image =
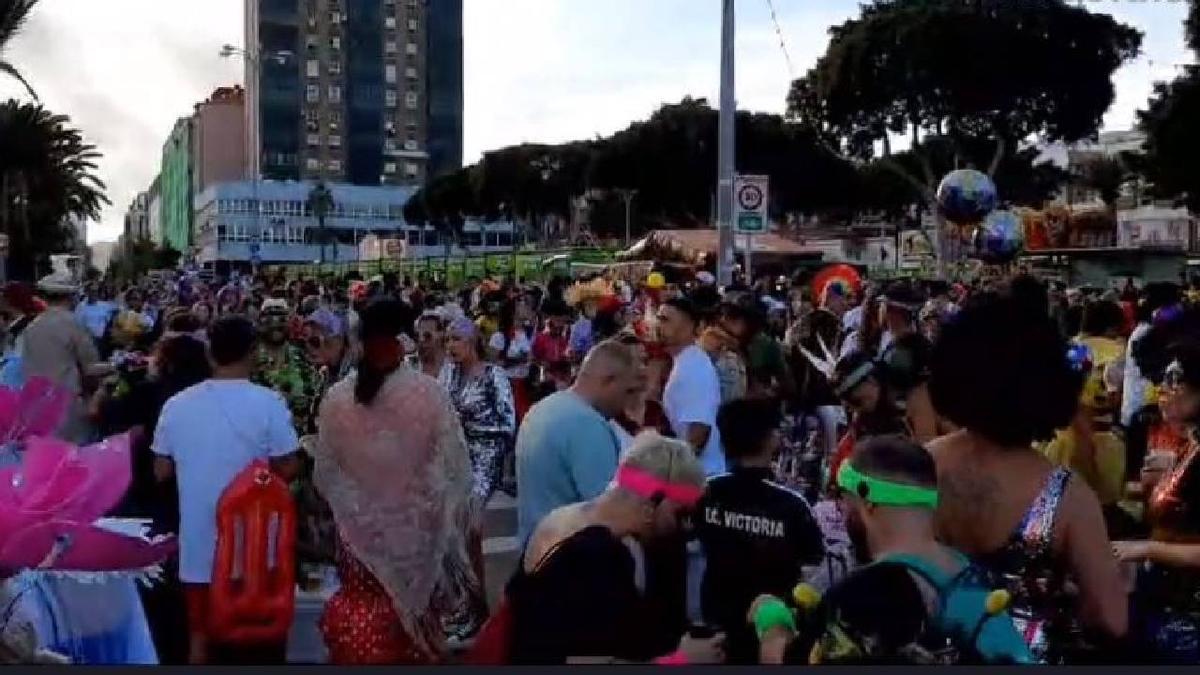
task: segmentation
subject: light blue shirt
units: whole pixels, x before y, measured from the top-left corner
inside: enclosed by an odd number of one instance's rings
[[[279,393],[243,380],[208,380],[185,390],[168,400],[164,406],[155,432],[153,452],[174,460],[180,505],[179,576],[184,583],[210,583],[212,574],[217,532],[216,513],[220,497],[231,482],[254,460],[282,457],[298,450],[299,444],[288,408]]]
[[[516,442],[518,521],[518,535],[522,544],[527,541],[539,522],[554,509],[594,498],[604,491],[615,475],[620,455],[619,444],[607,420],[592,406],[575,393],[568,390],[555,393],[537,404],[524,417]]]
[[[78,320],[88,331],[91,336],[97,339],[103,338],[109,323],[117,309],[114,303],[102,300],[91,302],[84,300],[77,305],[75,313]]]

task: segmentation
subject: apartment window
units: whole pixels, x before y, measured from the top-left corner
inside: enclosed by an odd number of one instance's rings
[[[406,54],[412,56],[417,55],[418,51],[418,47],[416,43],[412,42],[408,42],[406,45]]]
[[[328,140],[329,147],[333,148],[337,148],[341,146],[341,135],[331,135]]]
[[[394,84],[397,80],[397,66],[394,64],[385,64],[385,81],[390,84]]]
[[[395,174],[397,170],[397,166],[395,162],[386,162],[384,165],[384,174]]]
[[[398,96],[396,91],[391,89],[387,89],[385,93],[385,103],[387,107],[392,108],[396,107],[398,103]]]
[[[394,16],[389,16],[385,18],[385,28],[390,29],[395,29],[397,25],[396,20]]]
[[[384,126],[385,128],[385,132],[388,138],[394,138],[396,134],[395,123],[391,121],[386,121]]]
[[[330,38],[330,46],[332,50],[336,51],[340,50],[341,46],[341,41],[339,36],[335,36]]]
[[[320,129],[320,122],[318,113],[314,111],[305,111],[305,117],[306,131],[311,132],[318,132]]]
[[[306,66],[306,75],[311,78],[316,78],[320,76],[320,64],[318,60],[314,59],[308,59]]]
[[[405,70],[405,74],[407,79],[414,81],[419,80],[417,68],[412,66],[408,66]]]
[[[419,165],[413,162],[405,162],[405,176],[408,178],[416,178],[418,175],[419,177],[420,169]]]
[[[388,54],[396,54],[398,50],[398,46],[396,41],[392,40],[388,40],[385,44],[385,52]]]
[[[315,147],[321,145],[321,138],[319,134],[312,133],[307,135],[307,144],[311,147]]]
[[[340,60],[334,59],[329,63],[328,70],[331,75],[340,75],[342,71],[342,66]]]
[[[306,102],[313,103],[319,102],[320,98],[320,89],[319,85],[313,84],[308,84],[306,90]]]
[[[340,160],[336,159],[330,159],[327,164],[329,171],[340,172],[342,168],[342,164]]]
[[[386,139],[384,143],[384,148],[385,152],[391,153],[396,151],[397,147],[395,141],[390,139]]]
[[[341,23],[342,18],[340,12],[330,12],[330,20],[331,24],[336,25]]]
[[[417,109],[419,101],[418,93],[409,91],[411,92],[406,92],[405,101],[406,108],[413,110]]]
[[[309,52],[315,52],[319,44],[319,38],[317,35],[309,34],[306,37],[306,47]]]
[[[341,103],[341,95],[342,91],[340,85],[330,85],[328,93],[330,103]]]
[[[410,18],[407,23],[409,32],[415,32],[419,29],[419,24],[418,20],[414,18]]]
[[[404,147],[406,151],[416,151],[420,148],[418,142],[414,139],[405,140]]]

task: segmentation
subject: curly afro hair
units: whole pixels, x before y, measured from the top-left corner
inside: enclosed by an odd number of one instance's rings
[[[1007,296],[986,294],[976,298],[947,323],[933,352],[929,387],[933,405],[937,411],[957,425],[1001,445],[1013,447],[1028,446],[1032,441],[1049,439],[1055,430],[1067,426],[1075,413],[1083,381],[1083,374],[1072,369],[1066,357],[1068,346],[1049,317],[1030,311],[1029,303]]]

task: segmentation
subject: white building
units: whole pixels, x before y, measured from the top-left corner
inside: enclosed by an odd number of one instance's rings
[[[212,185],[194,198],[195,249],[189,253],[199,264],[206,265],[222,262],[260,262],[266,264],[311,263],[323,260],[319,224],[308,205],[308,197],[314,186],[313,182],[238,181]],[[447,244],[433,226],[422,227],[406,223],[403,213],[404,206],[418,190],[414,187],[329,184],[334,207],[325,220],[331,237],[324,248],[324,262],[361,261],[364,249],[361,242],[372,235],[378,239],[403,240],[406,258],[417,258],[447,255]],[[498,252],[512,250],[512,223],[490,223],[468,222],[464,228],[463,242],[471,252]],[[462,249],[452,246],[450,253],[461,253]]]
[[[1138,208],[1118,211],[1117,216],[1117,245],[1121,248],[1166,248],[1184,250],[1192,250],[1194,243],[1194,220],[1186,208],[1169,208],[1158,206],[1142,206]]]
[[[148,208],[148,234],[150,239],[156,247],[162,246],[164,239],[164,235],[162,213],[162,200],[160,192],[156,190],[152,193]]]

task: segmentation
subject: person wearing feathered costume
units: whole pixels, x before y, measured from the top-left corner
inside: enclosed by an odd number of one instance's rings
[[[147,539],[143,522],[104,518],[122,499],[131,481],[130,437],[122,434],[84,448],[47,436],[62,422],[71,394],[42,378],[32,378],[19,390],[0,387],[0,441],[5,455],[0,463],[0,599],[5,609],[0,617],[0,663],[153,663],[157,661],[134,581],[148,581],[159,573],[158,565],[176,550],[172,538]]]

